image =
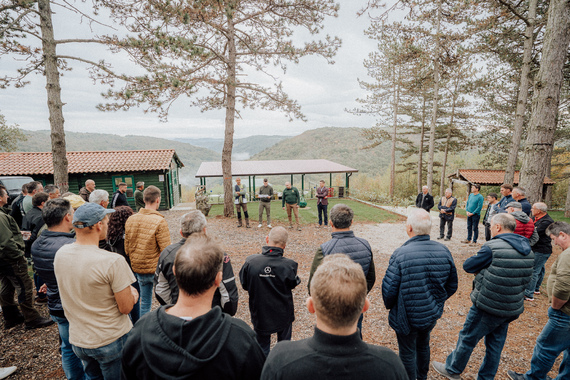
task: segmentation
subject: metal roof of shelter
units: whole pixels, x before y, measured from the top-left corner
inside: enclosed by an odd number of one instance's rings
[[[456,173],[448,174],[448,178],[452,177],[465,180],[471,183],[475,183],[481,185],[502,185],[504,181],[505,170],[493,170],[471,169],[458,169]],[[545,176],[543,184],[546,185],[552,185],[556,183],[551,179]],[[519,181],[519,171],[515,171],[513,185],[518,185]]]
[[[250,176],[304,174],[343,173],[349,173],[358,172],[358,170],[347,166],[323,159],[316,159],[314,160],[280,160],[258,161],[232,161],[232,176]],[[196,178],[211,177],[222,177],[223,175],[221,162],[202,162],[195,176]]]

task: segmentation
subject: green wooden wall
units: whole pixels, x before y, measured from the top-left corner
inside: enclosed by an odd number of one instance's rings
[[[112,195],[115,191],[113,180],[115,176],[133,176],[133,186],[140,181],[145,182],[145,188],[151,185],[157,186],[162,191],[160,209],[163,210],[169,209],[179,201],[179,197],[174,196],[171,202],[169,187],[167,180],[172,179],[176,180],[171,185],[177,194],[179,194],[178,171],[176,167],[176,175],[173,175],[174,170],[160,171],[132,172],[110,173],[69,174],[69,191],[78,194],[79,190],[83,187],[86,180],[91,179],[95,181],[96,185],[96,189],[102,189],[108,191],[110,200],[112,199]],[[53,175],[31,175],[34,179],[49,184],[53,183]],[[127,197],[130,206],[135,209],[134,197]],[[159,181],[159,176],[162,176],[163,180]]]

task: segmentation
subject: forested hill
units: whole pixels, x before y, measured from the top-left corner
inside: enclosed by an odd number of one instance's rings
[[[362,128],[343,128],[327,127],[307,131],[297,136],[284,140],[252,157],[252,160],[325,159],[358,169],[362,173],[375,175],[385,170],[390,165],[390,147],[387,142],[371,149],[363,149],[371,143],[361,135]]]
[[[100,151],[123,150],[166,149],[175,149],[177,154],[185,166],[181,173],[181,179],[183,183],[193,184],[198,182],[194,176],[201,162],[206,161],[220,161],[221,154],[208,149],[191,145],[187,143],[152,137],[142,136],[121,136],[109,134],[66,132],[66,142],[68,151]],[[28,137],[27,141],[19,142],[17,151],[34,152],[51,151],[50,132],[46,130],[40,131],[24,131]]]
[[[291,138],[288,136],[275,135],[269,136],[259,135],[255,135],[244,138],[238,138],[233,141],[233,151],[234,160],[244,160],[270,147],[279,142]],[[213,150],[221,154],[223,146],[224,140],[223,138],[200,138],[196,139],[190,138],[177,138],[176,141],[188,143],[197,146]]]

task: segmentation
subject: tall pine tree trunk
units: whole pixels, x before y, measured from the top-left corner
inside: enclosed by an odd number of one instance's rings
[[[563,74],[562,70],[567,57],[567,53],[570,42],[570,2],[566,0],[551,0],[548,10],[548,17],[543,46],[540,68],[535,80],[535,88],[528,134],[524,150],[524,157],[521,172],[520,185],[526,189],[526,195],[530,202],[533,203],[541,200],[543,183],[551,157],[554,143],[554,133],[556,128],[561,85],[563,80]]]
[[[68,162],[66,156],[66,145],[64,129],[64,119],[62,110],[63,104],[61,98],[60,76],[57,64],[56,46],[54,34],[50,4],[50,0],[39,0],[38,5],[40,17],[40,24],[42,36],[42,45],[46,79],[47,100],[51,133],[51,138],[52,154],[54,174],[54,183],[61,188],[61,193],[68,192]]]
[[[393,199],[394,194],[395,178],[396,174],[395,170],[396,160],[396,144],[397,130],[398,118],[399,96],[400,88],[399,83],[400,79],[399,70],[398,68],[398,75],[396,75],[396,69],[394,69],[394,77],[395,83],[394,96],[393,113],[394,111],[393,124],[392,142],[391,151],[391,163],[390,182],[389,195],[390,199]]]
[[[570,178],[568,181],[568,189],[566,201],[565,206],[565,210],[564,217],[569,218],[570,218]],[[550,185],[549,187],[551,187]]]
[[[523,56],[523,64],[521,73],[517,105],[514,122],[514,129],[511,142],[511,147],[508,158],[504,179],[504,183],[510,184],[514,184],[514,175],[523,129],[524,120],[528,96],[529,84],[530,80],[529,76],[530,72],[534,37],[535,20],[536,16],[537,0],[530,0],[527,20],[528,22],[525,32],[525,38]]]
[[[448,128],[445,146],[444,155],[441,172],[440,192],[440,196],[444,197],[445,188],[446,184],[445,180],[447,160],[448,158],[449,146],[451,138],[454,121],[454,117],[457,97],[456,98],[456,94],[453,94],[452,109],[449,126]],[[456,90],[457,92],[457,87]]]
[[[222,166],[224,194],[224,216],[229,217],[233,216],[234,211],[232,177],[232,169],[231,165],[232,157],[234,128],[236,95],[236,62],[237,58],[236,53],[234,29],[232,16],[228,14],[228,70],[227,68],[228,76],[226,87],[226,107],[225,128],[224,143],[222,153]]]
[[[422,113],[421,128],[419,145],[418,162],[417,185],[418,193],[422,191],[423,183],[422,184],[423,175],[422,170],[423,172],[423,154],[425,130],[426,106],[426,97],[424,93],[423,98]],[[433,189],[428,189],[431,191]]]
[[[433,92],[434,96],[430,127],[429,153],[428,162],[427,185],[432,190],[433,179],[435,144],[435,136],[437,120],[439,89],[439,80],[440,82],[439,73],[440,68],[439,66],[440,44],[440,27],[442,16],[442,0],[437,0],[437,7],[436,32],[435,39],[436,37],[434,56],[434,90]]]

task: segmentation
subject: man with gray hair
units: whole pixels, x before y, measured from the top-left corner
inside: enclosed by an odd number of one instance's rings
[[[547,204],[540,202],[533,204],[531,211],[534,218],[534,222],[535,230],[538,236],[537,242],[533,245],[531,247],[535,255],[533,274],[530,282],[525,292],[525,299],[528,301],[534,301],[534,294],[540,294],[540,289],[545,273],[545,264],[552,253],[552,246],[550,236],[546,234],[546,230],[554,221],[547,212],[548,211]]]
[[[48,193],[50,201],[52,199],[58,198],[62,195],[58,186],[53,184],[50,184],[46,186],[45,185],[44,192]]]
[[[524,310],[524,292],[532,275],[534,256],[527,238],[514,233],[516,222],[512,215],[501,213],[494,216],[491,221],[491,233],[493,238],[484,244],[476,254],[465,261],[463,267],[466,272],[474,274],[473,289],[470,297],[473,304],[470,309],[463,327],[459,334],[457,346],[444,363],[433,361],[432,365],[437,372],[448,379],[459,380],[467,365],[474,348],[481,339],[485,338],[486,353],[476,378],[483,380],[494,380],[500,361],[501,353],[506,340],[509,323],[517,319]]]
[[[522,211],[528,216],[530,217],[531,215],[531,211],[532,207],[530,203],[527,199],[525,195],[526,195],[525,189],[521,187],[515,187],[512,192],[512,195],[513,199],[521,204]]]
[[[430,357],[430,334],[443,312],[444,302],[455,293],[458,287],[458,279],[455,265],[449,249],[439,242],[430,240],[431,218],[428,212],[422,209],[411,209],[406,224],[406,232],[410,239],[392,253],[382,285],[382,295],[385,306],[389,311],[389,324],[396,332],[399,349],[399,356],[406,369],[409,379],[425,380],[429,371]]]
[[[429,193],[429,189],[427,185],[422,187],[422,192],[418,194],[417,198],[415,203],[417,208],[425,209],[428,213],[434,205],[434,201],[433,196]]]
[[[267,245],[262,247],[262,253],[253,255],[247,257],[239,275],[243,289],[249,293],[249,307],[253,326],[257,336],[257,340],[266,356],[270,351],[271,334],[277,333],[277,341],[291,340],[292,330],[292,323],[295,319],[293,298],[292,291],[301,281],[297,275],[298,264],[294,261],[284,257],[284,252],[288,238],[288,234],[285,228],[279,226],[272,229],[265,240]]]
[[[137,213],[140,209],[145,207],[144,198],[143,199],[144,182],[137,182],[136,185],[136,189],[134,193],[135,205],[135,206]]]
[[[107,208],[107,207],[109,203],[109,194],[106,190],[98,189],[90,193],[88,200],[88,202],[98,204],[102,206],[103,208]]]
[[[281,379],[281,380],[350,378],[364,380],[381,378],[385,380],[408,380],[406,370],[394,352],[386,347],[371,345],[363,342],[358,333],[357,323],[359,316],[369,308],[370,302],[367,297],[367,287],[366,280],[359,265],[343,254],[334,254],[326,257],[315,273],[311,287],[311,296],[305,301],[309,312],[316,315],[316,325],[313,337],[293,342],[279,342],[268,357],[260,379],[266,380]]]
[[[317,268],[321,263],[325,256],[336,253],[343,253],[347,255],[354,261],[362,266],[366,278],[368,293],[372,288],[376,279],[375,269],[372,250],[369,243],[364,239],[356,237],[350,229],[354,215],[353,210],[348,206],[344,204],[337,204],[331,209],[330,216],[330,221],[332,232],[332,239],[320,246],[315,255],[312,263],[308,285],[309,291],[312,277]],[[361,332],[363,315],[361,315],[357,325]]]
[[[197,210],[193,210],[182,216],[181,221],[180,234],[183,238],[176,243],[170,245],[161,252],[154,277],[155,295],[161,305],[174,304],[178,301],[179,290],[173,268],[177,252],[185,245],[192,245],[192,236],[202,236],[206,235],[207,220],[201,211]],[[230,257],[224,252],[223,269],[222,267],[223,277],[219,287],[215,292],[212,306],[220,306],[224,312],[232,316],[236,314],[238,303],[238,292]]]
[[[452,236],[453,222],[455,214],[455,209],[457,205],[457,199],[452,196],[452,190],[449,188],[445,190],[445,196],[441,198],[438,205],[440,221],[440,233],[438,239],[443,239],[448,242]],[[444,239],[445,225],[447,224],[447,234]]]
[[[95,190],[95,181],[91,179],[89,179],[85,181],[85,186],[81,188],[79,192],[79,196],[81,196],[85,202],[89,202],[89,198],[91,193]]]

